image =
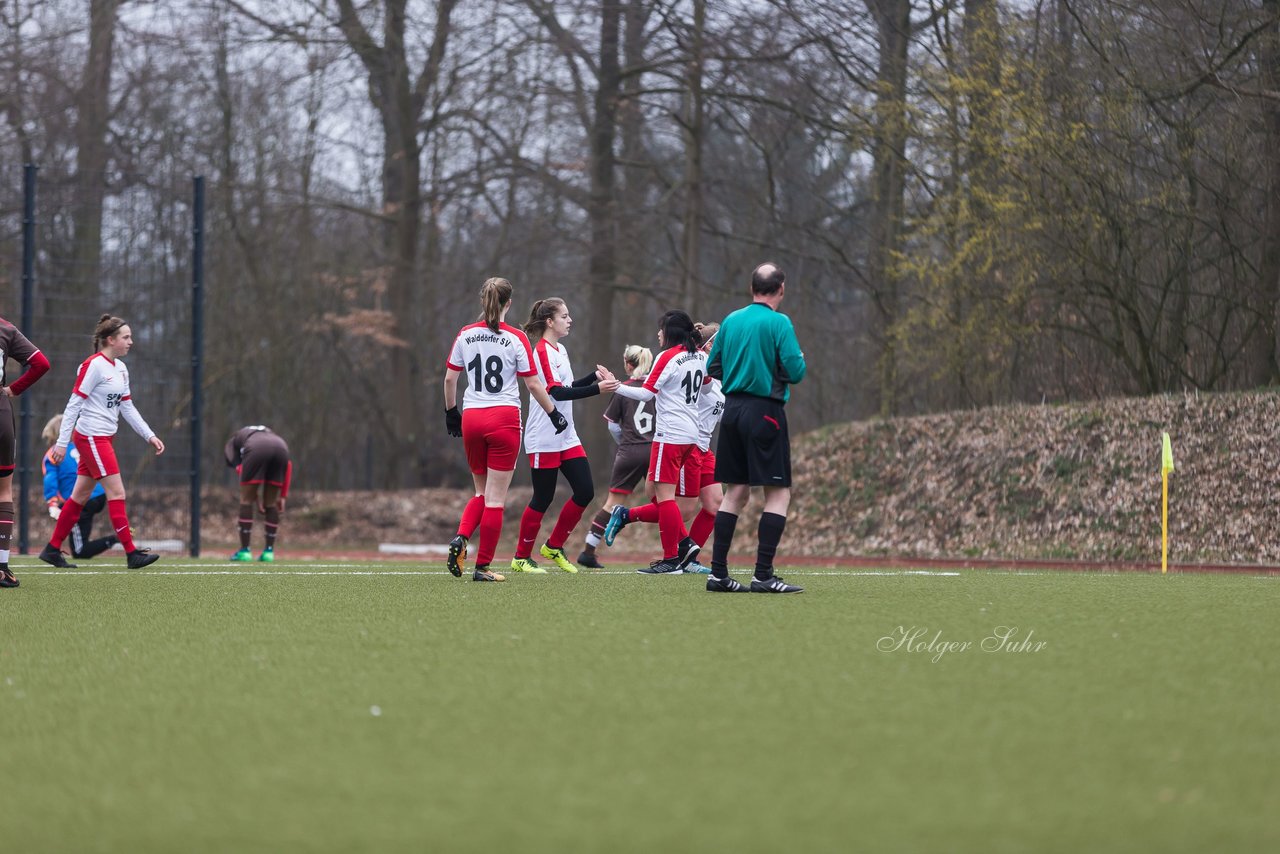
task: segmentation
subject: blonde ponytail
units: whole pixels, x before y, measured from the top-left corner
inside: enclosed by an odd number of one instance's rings
[[[633,379],[641,379],[646,378],[653,364],[653,355],[650,349],[642,346],[633,344],[626,347],[624,351],[624,364],[632,364],[636,366],[628,375]]]

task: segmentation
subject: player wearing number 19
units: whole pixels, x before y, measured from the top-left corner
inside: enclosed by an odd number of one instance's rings
[[[699,398],[706,376],[706,358],[699,348],[700,341],[691,318],[685,311],[672,310],[662,316],[659,328],[659,342],[665,349],[657,358],[643,386],[636,388],[620,385],[615,393],[637,400],[656,400],[657,423],[651,450],[648,476],[655,484],[657,518],[664,556],[639,572],[647,574],[680,574],[698,555],[699,547],[689,536],[675,498],[683,465],[696,450],[699,436]],[[606,529],[606,542],[611,544],[618,528],[628,519],[627,507],[615,507]]]
[[[513,286],[504,278],[489,278],[480,289],[482,312],[480,320],[461,329],[456,338],[444,372],[445,428],[450,436],[463,438],[476,493],[464,508],[457,534],[450,544],[447,567],[454,576],[461,576],[470,538],[479,526],[480,542],[473,575],[475,581],[504,581],[504,576],[489,570],[502,528],[505,499],[520,451],[521,417],[517,376],[524,381],[533,400],[546,412],[557,433],[569,428],[567,420],[559,413],[534,369],[532,349],[524,332],[504,322],[513,299]],[[462,412],[457,405],[459,378],[465,376]]]

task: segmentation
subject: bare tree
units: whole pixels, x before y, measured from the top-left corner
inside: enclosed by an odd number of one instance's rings
[[[101,276],[102,234],[104,196],[107,188],[108,142],[114,64],[113,59],[118,13],[126,0],[91,0],[89,7],[88,48],[75,97],[75,180],[79,197],[74,208],[72,274],[64,284],[73,292],[62,295],[73,300],[88,300],[96,292]]]
[[[421,365],[416,361],[412,344],[416,331],[409,323],[419,315],[415,305],[420,284],[418,264],[422,203],[420,122],[431,92],[440,75],[451,30],[451,17],[458,0],[438,0],[431,44],[420,67],[412,70],[406,47],[406,0],[384,0],[381,8],[382,40],[375,39],[351,0],[336,0],[339,13],[336,25],[366,69],[370,101],[381,119],[383,139],[382,180],[384,229],[383,242],[390,268],[387,278],[387,305],[390,323],[389,334],[395,342],[389,353],[390,366],[383,404],[389,416],[390,435],[384,438],[400,452],[391,455],[391,460],[407,455],[418,458],[419,468],[426,462],[418,456],[426,415],[419,390],[425,381]],[[398,479],[399,466],[391,466],[387,476]]]
[[[1261,369],[1254,373],[1255,379],[1273,384],[1280,383],[1280,97],[1263,97],[1259,102],[1265,139],[1261,145],[1266,157],[1261,170],[1265,206],[1258,274],[1260,296],[1264,307],[1267,354],[1264,376]],[[1258,57],[1261,74],[1260,84],[1273,93],[1280,93],[1280,0],[1262,0],[1263,28],[1260,34]]]
[[[893,261],[899,250],[903,224],[906,177],[906,148],[908,136],[907,103],[908,54],[912,31],[910,0],[866,0],[878,27],[878,63],[876,83],[875,138],[873,153],[873,210],[868,255],[868,278],[879,317],[882,349],[879,367],[879,410],[885,416],[897,414],[898,361],[897,344],[894,339],[894,327],[900,316],[900,285]]]
[[[682,302],[695,317],[701,317],[699,280],[703,210],[703,157],[705,126],[704,68],[706,44],[706,0],[694,0],[686,78],[685,113],[681,121],[685,151],[684,187],[685,203],[682,221]]]

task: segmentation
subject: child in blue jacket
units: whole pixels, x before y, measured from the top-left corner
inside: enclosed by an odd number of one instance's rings
[[[64,415],[58,413],[45,426],[41,435],[48,446],[42,458],[42,469],[45,499],[51,517],[56,520],[60,513],[60,509],[66,498],[70,496],[76,480],[79,455],[74,446],[68,446],[67,454],[61,464],[54,464],[49,457],[49,452],[57,441]],[[114,534],[96,539],[90,539],[94,516],[106,508],[105,490],[99,482],[84,506],[80,518],[71,531],[69,540],[73,557],[80,559],[91,559],[110,548],[118,542]]]

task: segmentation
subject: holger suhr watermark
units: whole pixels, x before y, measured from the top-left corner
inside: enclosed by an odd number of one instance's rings
[[[876,648],[882,652],[903,652],[927,655],[935,664],[949,654],[959,654],[976,650],[986,653],[1007,653],[1012,654],[1041,652],[1048,647],[1048,641],[1036,640],[1034,630],[1023,630],[1016,626],[998,626],[979,641],[945,639],[941,630],[930,631],[928,627],[900,626],[877,641]]]

